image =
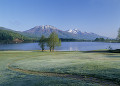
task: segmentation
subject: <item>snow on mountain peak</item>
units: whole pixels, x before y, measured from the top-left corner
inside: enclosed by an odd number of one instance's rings
[[[80,31],[77,29],[72,29],[74,30],[71,29],[67,31],[67,32],[75,34],[76,34]]]
[[[72,33],[73,30],[71,29],[69,30],[67,31],[71,33]]]

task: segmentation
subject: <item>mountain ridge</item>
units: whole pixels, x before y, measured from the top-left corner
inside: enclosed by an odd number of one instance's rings
[[[36,37],[40,37],[41,35],[45,35],[47,37],[51,34],[49,33],[56,32],[57,33],[59,38],[69,38],[78,39],[93,40],[97,38],[105,38],[105,39],[109,37],[107,37],[101,36],[97,34],[94,33],[82,32],[81,31],[77,29],[73,29],[72,31],[72,29],[64,31],[57,28],[53,26],[49,25],[42,25],[40,26],[36,26],[28,30],[24,31],[23,32],[23,33],[35,35]]]
[[[0,29],[7,30],[19,33],[27,37],[34,38],[38,38],[42,36],[43,35],[45,35],[47,38],[52,32],[56,32],[57,33],[59,38],[65,38],[70,39],[68,38],[72,39],[70,38],[75,39],[80,39],[89,40],[93,40],[97,38],[105,38],[105,39],[109,37],[107,37],[101,36],[97,34],[93,33],[89,32],[91,33],[85,32],[83,32],[77,29],[72,29],[64,31],[57,28],[53,26],[49,25],[39,25],[41,26],[36,26],[32,28],[21,32],[22,31],[14,31],[14,30],[2,27],[0,27]]]

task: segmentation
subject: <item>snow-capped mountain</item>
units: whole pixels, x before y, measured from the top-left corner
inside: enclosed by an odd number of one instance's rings
[[[82,32],[81,31],[77,29],[72,29],[74,30],[71,29],[66,31],[62,31],[62,30],[56,28],[56,27],[49,25],[45,25],[41,26],[36,26],[30,29],[23,32],[24,34],[28,34],[33,36],[34,34],[34,37],[41,37],[41,35],[45,35],[47,38],[52,32],[56,32],[58,34],[59,38],[67,38],[80,39],[93,40],[97,38],[102,38],[100,37],[104,38],[108,38],[106,37],[100,36],[94,33]]]
[[[46,36],[47,38],[52,32],[56,32],[58,34],[59,38],[75,38],[75,36],[68,32],[64,31],[61,30],[56,28],[56,27],[49,25],[42,26],[44,25],[40,26],[36,26],[30,29],[23,32],[25,34],[34,35],[32,36],[36,37],[34,36],[39,37],[42,35]]]
[[[71,29],[69,30],[67,30],[67,32],[75,34],[79,34],[77,33],[81,32],[77,29],[72,29],[74,30]]]
[[[90,31],[90,33],[86,32],[81,32],[81,31],[77,29],[72,29],[74,30],[71,29],[66,31],[73,34],[94,34],[96,33],[91,33]],[[97,35],[98,34],[96,34],[96,35]]]
[[[77,29],[72,29],[74,30],[71,29],[66,31],[68,32],[75,35],[81,39],[88,39],[92,40],[98,38],[106,38],[108,37],[101,36],[97,34],[93,33],[89,32],[91,33],[85,32],[81,32],[81,31]]]

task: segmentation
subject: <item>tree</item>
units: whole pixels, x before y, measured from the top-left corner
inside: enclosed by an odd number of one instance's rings
[[[97,38],[93,41],[99,41],[99,38]]]
[[[50,53],[52,49],[53,52],[56,46],[60,46],[61,44],[61,43],[60,39],[59,39],[57,34],[54,32],[52,32],[48,38],[47,43],[47,45],[50,49]]]
[[[51,39],[50,36],[47,40],[47,45],[49,48],[51,53],[52,47]]]
[[[42,35],[39,41],[39,44],[42,50],[42,53],[44,51],[46,42],[46,39],[44,35]]]
[[[119,41],[120,39],[120,27],[118,31],[118,36],[117,37]]]
[[[106,40],[103,38],[97,38],[93,41],[104,42]]]

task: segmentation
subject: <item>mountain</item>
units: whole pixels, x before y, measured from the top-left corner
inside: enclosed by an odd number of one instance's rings
[[[11,33],[17,34],[21,35],[21,37],[24,36],[24,38],[31,38],[31,39],[42,37],[40,36],[45,35],[47,38],[52,32],[56,32],[57,33],[59,38],[64,38],[71,39],[69,38],[74,39],[82,39],[89,40],[93,40],[97,38],[105,38],[105,39],[108,37],[101,36],[94,33],[82,32],[81,31],[77,29],[72,29],[74,30],[71,29],[66,31],[62,31],[62,30],[56,28],[56,27],[49,25],[45,25],[41,26],[36,26],[28,30],[22,32],[18,31],[15,31],[7,28],[1,27],[0,26],[0,30],[6,30],[4,31],[0,31],[3,32],[7,31],[8,33],[6,34]],[[15,35],[16,36],[11,38],[16,38],[17,37],[18,38],[18,37],[19,36]],[[20,39],[21,39],[20,37],[19,40]]]
[[[56,32],[57,33],[59,38],[67,38],[80,39],[93,40],[97,38],[106,38],[108,37],[101,36],[94,33],[82,32],[77,29],[75,29],[71,30],[71,29],[66,31],[62,31],[62,30],[56,28],[56,27],[50,25],[47,25],[43,26],[36,26],[30,29],[23,32],[22,33],[22,34],[26,34],[31,35],[35,37],[41,37],[41,35],[45,35],[47,38],[52,32]]]
[[[78,37],[80,37],[80,39],[84,39],[93,40],[97,38],[103,38],[107,39],[108,37],[101,36],[97,34],[94,33],[82,32],[81,31],[77,29],[72,29],[74,30],[71,29],[66,31],[77,36]]]
[[[37,26],[28,30],[27,30],[22,33],[27,34],[29,34],[30,36],[30,34],[37,37],[42,37],[40,36],[45,35],[47,38],[52,32],[56,32],[58,34],[59,38],[75,38],[74,34],[68,33],[70,32],[60,30],[53,26],[49,25],[44,25],[46,26]]]

